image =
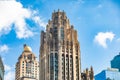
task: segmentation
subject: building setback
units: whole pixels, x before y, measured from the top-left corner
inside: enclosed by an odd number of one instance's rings
[[[4,80],[4,67],[1,57],[0,58],[0,80]]]
[[[58,10],[56,13],[55,10],[52,14],[52,20],[49,20],[47,26],[46,25],[46,29],[45,33],[43,30],[41,33],[41,37],[40,54],[40,80],[81,80],[81,67],[80,50],[80,46],[78,40],[77,32],[74,28],[72,24],[71,26],[69,20],[67,17],[65,12],[64,11],[62,12]]]
[[[20,56],[19,55],[18,62],[16,64],[16,71],[15,76],[15,80],[39,80],[39,64],[37,60],[36,61],[36,56],[35,56],[33,52],[32,54],[32,51],[30,47],[25,44],[24,46],[24,50]]]

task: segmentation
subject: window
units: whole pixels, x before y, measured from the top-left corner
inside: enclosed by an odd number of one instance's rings
[[[54,78],[54,60],[53,53],[51,53],[50,56],[50,80],[53,80]]]
[[[63,41],[64,37],[64,29],[65,28],[61,27],[61,38]]]
[[[65,58],[63,53],[62,56],[62,65],[63,63],[62,68],[62,80],[65,80],[65,76],[64,78],[65,74]]]
[[[55,62],[54,60],[55,64],[55,80],[58,80],[58,55],[59,54],[55,53]]]

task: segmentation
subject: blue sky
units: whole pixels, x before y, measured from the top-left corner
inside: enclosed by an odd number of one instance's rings
[[[59,8],[62,12],[64,10],[66,13],[71,25],[74,25],[74,27],[78,32],[78,37],[80,44],[81,56],[82,70],[83,70],[88,67],[93,66],[95,74],[99,73],[101,70],[105,69],[110,66],[110,62],[116,54],[117,55],[120,51],[120,1],[118,0],[55,0],[28,0],[30,1],[24,0],[16,0],[6,1],[2,0],[4,1],[0,1],[0,55],[2,56],[5,66],[6,71],[5,74],[5,80],[14,80],[14,73],[15,65],[17,61],[18,57],[19,57],[23,50],[23,44],[27,43],[27,45],[31,46],[32,50],[36,55],[39,58],[40,35],[40,31],[45,29],[45,27],[49,19],[51,19],[52,12],[55,10],[57,11]]]

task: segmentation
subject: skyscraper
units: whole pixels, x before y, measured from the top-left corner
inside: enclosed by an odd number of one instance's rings
[[[77,32],[74,28],[72,24],[71,26],[69,20],[67,17],[65,12],[64,11],[62,12],[58,10],[56,13],[55,10],[52,14],[52,20],[49,20],[47,26],[46,25],[46,29],[45,33],[43,30],[41,33],[41,37],[40,54],[40,80],[81,80],[81,65],[80,60],[81,62],[80,55],[80,46],[78,41]]]
[[[34,53],[32,53],[32,49],[28,46],[25,44],[24,46],[24,50],[20,56],[19,55],[18,62],[16,64],[16,71],[15,76],[15,80],[39,80],[39,64],[37,60],[36,61],[36,57]]]
[[[0,80],[4,80],[4,66],[0,55]]]
[[[120,80],[120,73],[118,69],[113,68],[109,68],[105,70],[104,70],[96,75],[95,78],[95,80]]]
[[[119,69],[120,72],[120,52],[118,56],[117,54],[112,61],[111,59],[111,68],[115,68]]]
[[[95,76],[95,80],[120,80],[120,52],[118,56],[117,54],[113,59],[112,61],[111,59],[111,68],[109,68],[106,70],[104,70]]]

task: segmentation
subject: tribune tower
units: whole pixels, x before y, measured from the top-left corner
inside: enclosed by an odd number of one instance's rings
[[[41,37],[40,54],[40,80],[81,80],[81,67],[80,50],[80,46],[78,41],[77,32],[74,28],[72,24],[71,26],[69,20],[67,17],[64,11],[62,12],[58,10],[56,13],[55,10],[52,14],[52,20],[49,20],[47,26],[46,25],[46,29],[45,33],[43,30],[41,33]]]

